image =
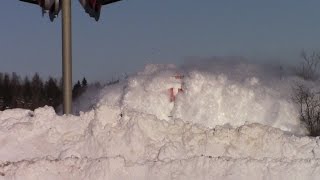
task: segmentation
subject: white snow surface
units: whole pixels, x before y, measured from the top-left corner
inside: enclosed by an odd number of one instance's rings
[[[211,64],[198,62],[196,66],[192,64],[178,68],[173,65],[147,65],[144,70],[112,86],[107,86],[97,93],[89,92],[92,98],[85,95],[86,102],[78,103],[77,109],[82,109],[78,116],[58,116],[51,107],[43,107],[33,111],[18,109],[0,111],[0,179],[100,179],[123,180],[130,179],[147,180],[179,179],[183,180],[206,179],[262,180],[269,179],[318,179],[320,175],[320,154],[319,139],[306,136],[306,132],[298,120],[298,111],[290,100],[292,84],[299,79],[287,73],[276,71],[274,66],[255,65],[245,62],[218,62]],[[183,88],[174,102],[170,102],[168,88]],[[173,78],[177,74],[185,76],[181,79]]]

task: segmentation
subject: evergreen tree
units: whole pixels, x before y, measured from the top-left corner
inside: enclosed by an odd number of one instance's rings
[[[4,110],[4,97],[3,84],[4,78],[2,73],[0,73],[0,111],[3,110]]]
[[[32,79],[31,83],[32,99],[32,105],[33,105],[31,109],[33,110],[38,107],[44,106],[45,104],[44,97],[45,99],[44,92],[43,82],[38,73],[35,73],[35,74]]]
[[[61,103],[60,98],[61,100],[61,90],[60,90],[56,80],[53,78],[51,77],[50,76],[48,80],[45,84],[45,88],[44,86],[46,101],[46,105],[53,106],[55,108]]]
[[[9,105],[11,101],[12,97],[12,95],[10,89],[10,78],[9,74],[5,73],[3,83],[3,93],[4,109],[10,108]]]
[[[20,78],[14,71],[11,76],[10,85],[10,91],[12,95],[11,101],[9,105],[11,106],[9,107],[20,107],[21,99],[22,98],[21,89]]]
[[[0,96],[2,96],[2,92],[3,80],[4,78],[2,73],[0,71]]]
[[[83,88],[87,87],[87,81],[85,77],[84,77],[82,81],[82,86]]]
[[[47,81],[43,82],[38,73],[35,73],[31,80],[26,76],[22,82],[21,79],[16,73],[12,73],[11,77],[8,73],[0,73],[0,110],[4,110],[10,108],[22,108],[29,109],[33,110],[39,107],[46,105],[53,106],[55,109],[62,104],[62,96],[63,98],[62,89],[63,86],[62,79],[58,82],[58,81],[52,77],[49,77]],[[73,98],[75,99],[81,95],[86,89],[88,85],[87,81],[84,77],[81,82],[77,81],[73,88]]]
[[[73,95],[73,99],[74,99],[78,98],[81,93],[81,91],[82,87],[80,81],[76,81],[78,82],[73,86],[72,95]]]
[[[30,109],[31,109],[32,105],[32,96],[31,83],[28,77],[26,76],[23,83],[23,87],[22,94],[24,102],[23,103],[23,108]]]

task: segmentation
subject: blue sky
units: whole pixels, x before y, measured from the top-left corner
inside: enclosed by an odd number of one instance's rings
[[[319,21],[320,13],[320,1],[314,0],[270,0],[266,1],[258,0],[160,0],[127,0],[104,7],[99,23],[87,16],[77,0],[73,0],[73,75],[75,80],[86,76],[90,81],[97,80],[107,80],[115,78],[123,73],[129,73],[141,70],[146,63],[170,63],[181,64],[186,57],[237,56],[242,56],[252,60],[267,61],[278,61],[282,64],[297,61],[301,49],[312,50],[320,50],[320,25]],[[1,5],[0,38],[0,72],[17,72],[22,75],[30,75],[37,72],[45,76],[51,75],[57,77],[61,76],[61,18],[56,19],[54,23],[50,22],[48,17],[42,18],[39,7],[23,3],[17,0],[4,0]]]

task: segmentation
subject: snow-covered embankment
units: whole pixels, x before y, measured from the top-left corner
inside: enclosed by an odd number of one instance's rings
[[[320,175],[319,162],[320,151],[318,139],[304,136],[304,129],[299,123],[295,107],[289,100],[288,91],[294,78],[288,77],[281,79],[276,76],[267,78],[259,66],[241,63],[232,65],[234,70],[231,74],[218,64],[212,67],[213,71],[202,68],[189,68],[179,69],[169,65],[149,65],[141,72],[115,85],[107,87],[101,91],[95,109],[82,113],[78,116],[57,116],[51,107],[40,108],[33,112],[17,109],[0,112],[0,178],[9,179],[285,179],[315,179]],[[178,93],[174,102],[169,101],[168,89],[182,86],[183,92]],[[183,79],[171,78],[178,74],[183,74]]]

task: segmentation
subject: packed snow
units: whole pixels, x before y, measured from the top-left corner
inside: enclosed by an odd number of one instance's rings
[[[38,108],[34,111],[15,109],[0,112],[0,179],[104,179],[119,180],[132,179],[147,180],[179,179],[183,180],[206,179],[262,180],[269,179],[318,179],[320,175],[320,154],[319,139],[306,136],[306,129],[299,123],[297,107],[291,102],[291,93],[292,85],[301,80],[277,66],[252,64],[244,61],[237,61],[209,59],[179,67],[172,65],[148,65],[140,72],[130,76],[116,84],[107,86],[100,90],[91,87],[76,103],[75,116],[58,116],[51,107]]]

